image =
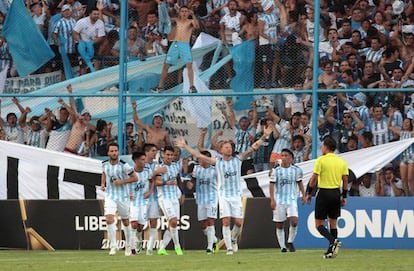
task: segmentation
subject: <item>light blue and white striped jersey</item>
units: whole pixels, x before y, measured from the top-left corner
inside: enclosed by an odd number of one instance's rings
[[[367,129],[366,127],[368,127],[369,123],[370,116],[369,109],[366,105],[361,105],[363,106],[356,107],[353,109],[360,113],[359,114],[361,120],[364,124],[366,126],[359,132],[363,132]]]
[[[302,181],[303,175],[302,169],[299,166],[292,165],[286,168],[280,166],[274,169],[274,180],[270,182],[275,184],[275,190],[274,197],[277,204],[291,204],[296,201],[299,194],[298,182]]]
[[[271,14],[267,14],[263,12],[259,14],[258,20],[263,21],[264,25],[264,31],[263,29],[264,34],[273,39],[275,39],[278,37],[278,33],[277,28],[279,24],[279,19],[276,13],[274,12],[269,13]],[[271,42],[267,39],[266,39],[261,36],[259,36],[259,45],[265,45],[270,43]]]
[[[129,201],[129,190],[130,184],[120,185],[114,185],[112,180],[119,179],[124,179],[128,178],[131,174],[135,174],[134,169],[127,163],[120,159],[117,164],[113,165],[108,161],[110,160],[106,160],[102,162],[103,171],[106,176],[106,197],[116,201],[120,201],[122,202]]]
[[[382,55],[384,51],[384,48],[380,48],[379,50],[375,51],[370,47],[365,47],[367,48],[359,49],[358,51],[359,55],[364,56],[366,56],[366,61],[371,61],[375,63],[377,63],[382,59]]]
[[[407,148],[407,149],[402,152],[402,158],[407,158],[411,157],[414,153],[414,143]],[[400,140],[404,140],[407,139],[412,138],[412,131],[401,131],[400,134]]]
[[[3,126],[3,128],[5,132],[5,137],[6,141],[8,141],[17,143],[24,144],[24,129],[19,125],[17,123],[15,127],[11,127],[7,124]]]
[[[217,158],[216,163],[217,178],[218,188],[219,197],[242,197],[241,186],[241,167],[242,161],[236,156],[227,161],[222,158]]]
[[[145,169],[149,170],[152,173],[156,167],[158,163],[155,161],[151,162],[153,163],[145,163]],[[158,197],[156,191],[156,189],[155,188],[148,199],[148,202],[156,202],[158,201]]]
[[[59,37],[60,41],[65,48],[67,54],[68,53],[75,53],[75,43],[74,39],[72,35],[72,31],[77,21],[73,18],[68,19],[70,20],[63,18],[61,18],[56,24],[53,32],[59,35]]]
[[[391,125],[391,126],[396,127],[401,130],[403,126],[403,119],[404,119],[401,112],[399,111],[395,111],[392,116]],[[391,131],[390,130],[391,136],[390,134],[391,138],[393,138],[395,137],[394,133]]]
[[[295,164],[299,163],[304,162],[304,157],[305,151],[307,147],[305,145],[301,150],[297,151],[296,150],[292,150],[292,151],[294,155],[294,159],[293,163]]]
[[[255,136],[255,132],[252,126],[249,126],[245,131],[240,129],[239,125],[235,125],[235,133],[234,137],[235,139],[235,150],[237,153],[241,153],[246,152],[249,148],[251,144],[249,137],[250,136],[254,137]]]
[[[206,2],[206,6],[208,14],[213,13],[213,9],[217,8],[228,3],[227,2],[226,0],[209,0]],[[224,9],[220,9],[220,16],[224,16],[225,12]]]
[[[158,199],[162,198],[163,199],[174,200],[178,199],[178,190],[179,190],[177,185],[163,185],[161,186],[157,186],[157,189]],[[180,170],[179,166],[176,162],[172,162],[171,165],[166,165],[162,162],[161,166],[165,166],[167,170],[166,173],[162,174],[161,178],[163,182],[165,182],[169,180],[173,180],[177,181],[177,176],[180,172]]]
[[[390,138],[390,131],[388,128],[388,120],[385,116],[381,121],[375,121],[371,119],[368,129],[373,135],[373,144],[377,146],[378,145],[384,144],[389,142]]]
[[[291,144],[292,136],[288,128],[287,129],[287,125],[283,124],[283,127],[276,125],[276,129],[278,129],[280,134],[279,133],[279,137],[276,140],[274,145],[273,148],[272,152],[277,153],[281,153],[281,150],[285,148],[290,148]]]
[[[205,168],[199,165],[196,165],[193,170],[193,177],[196,178],[196,204],[217,204],[218,200],[217,189],[217,180],[216,167],[212,166]]]
[[[130,189],[134,196],[134,200],[130,203],[134,206],[140,206],[145,205],[148,203],[148,199],[144,199],[144,195],[148,190],[149,192],[150,185],[150,181],[152,178],[152,174],[150,170],[144,167],[143,171],[139,172],[135,171],[135,172],[138,176],[138,181],[130,184]]]
[[[41,130],[37,131],[33,131],[32,129],[27,129],[25,135],[25,144],[31,146],[37,147],[41,147],[41,141],[42,143],[41,136]]]
[[[80,145],[78,146],[77,151],[78,154],[85,152],[87,148],[87,143],[86,141],[82,141]],[[94,157],[95,155],[95,151],[94,149],[96,148],[90,148],[88,153],[84,156],[87,157]]]

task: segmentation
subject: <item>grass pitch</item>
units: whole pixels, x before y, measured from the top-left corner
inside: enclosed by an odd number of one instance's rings
[[[287,270],[297,271],[302,270],[316,270],[320,271],[327,270],[346,270],[355,271],[362,270],[367,271],[414,270],[414,263],[413,250],[367,250],[341,249],[337,259],[323,259],[322,255],[324,251],[320,249],[298,250],[294,253],[280,253],[279,249],[242,249],[233,255],[227,255],[223,249],[219,254],[206,255],[204,251],[184,251],[184,256],[176,256],[172,250],[169,256],[147,256],[143,254],[137,256],[125,257],[124,251],[120,251],[114,256],[109,256],[107,250],[53,251],[0,250],[0,270],[9,271],[31,270],[48,271],[69,271],[138,270],[146,270],[157,271],[166,270],[170,271],[183,270],[223,270],[227,271],[234,270],[247,270],[251,271],[274,270],[280,271]]]

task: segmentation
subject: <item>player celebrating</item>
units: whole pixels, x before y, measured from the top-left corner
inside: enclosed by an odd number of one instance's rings
[[[161,212],[160,214],[159,207],[157,193],[153,190],[148,200],[147,217],[149,220],[149,227],[150,225],[149,234],[149,239],[147,245],[147,250],[146,255],[152,255],[156,237],[157,231],[157,219],[161,217]],[[145,159],[145,168],[153,172],[152,176],[154,177],[154,171],[158,164],[155,160],[157,153],[157,148],[155,144],[148,143],[144,145]],[[154,179],[153,181],[155,187]]]
[[[177,225],[178,225],[178,220],[180,216],[180,206],[178,194],[177,177],[179,174],[180,168],[177,162],[173,162],[174,150],[172,146],[166,146],[164,149],[164,161],[161,166],[166,168],[166,172],[163,174],[157,174],[154,179],[157,190],[159,204],[163,213],[168,218],[168,230],[172,239],[173,240],[176,254],[180,256],[183,254],[179,240]],[[168,254],[165,248],[168,244],[169,241],[163,240],[157,253],[159,255],[168,255]],[[168,233],[164,238],[169,239]]]
[[[263,142],[265,138],[269,136],[272,131],[269,127],[264,127],[264,135],[254,143],[251,146],[248,150],[234,157],[234,144],[229,141],[225,141],[220,148],[220,152],[223,156],[219,158],[205,156],[191,148],[185,143],[184,139],[177,139],[176,144],[178,147],[183,148],[192,155],[200,160],[203,159],[216,166],[217,173],[220,216],[222,220],[223,229],[222,230],[225,243],[227,250],[227,254],[231,255],[238,250],[237,240],[240,233],[243,220],[242,207],[241,178],[241,164],[243,160],[250,156],[252,152],[257,150]],[[234,222],[233,230],[230,232],[230,224],[232,217]]]
[[[142,248],[143,236],[143,230],[145,223],[147,219],[147,211],[148,199],[152,192],[154,187],[153,182],[151,182],[152,177],[152,173],[150,169],[145,168],[145,162],[146,156],[144,152],[134,152],[132,156],[132,160],[134,161],[134,169],[138,177],[138,181],[131,185],[131,190],[130,194],[131,198],[130,214],[131,232],[130,240],[131,250],[132,256],[140,253]],[[135,237],[137,237],[139,246],[138,247],[138,251],[136,246]]]
[[[102,161],[103,172],[101,178],[101,190],[106,192],[105,194],[104,207],[104,212],[106,220],[108,236],[110,240],[110,250],[109,255],[115,255],[118,249],[116,239],[116,227],[114,217],[117,210],[124,226],[123,228],[126,242],[125,252],[125,256],[131,255],[131,250],[129,242],[130,238],[129,213],[130,202],[129,193],[129,187],[128,183],[136,182],[138,178],[133,169],[124,161],[119,159],[119,145],[114,142],[108,143],[108,152],[109,160]]]
[[[270,201],[270,205],[273,211],[273,219],[276,223],[276,234],[282,253],[287,252],[285,241],[285,236],[284,223],[287,217],[290,223],[288,241],[288,247],[290,252],[295,252],[295,248],[293,243],[297,233],[298,213],[297,198],[299,195],[298,187],[302,194],[302,202],[306,201],[304,187],[302,181],[302,175],[303,177],[302,169],[292,164],[294,157],[293,152],[288,149],[282,149],[281,154],[281,166],[274,168],[274,178],[270,183],[269,189]]]
[[[217,217],[218,203],[217,188],[216,171],[215,167],[210,165],[206,160],[200,159],[200,165],[195,166],[193,172],[193,178],[195,179],[196,193],[196,197],[198,220],[200,223],[201,228],[203,232],[207,237],[207,254],[216,253],[220,247],[216,244],[218,240],[215,234],[215,229],[214,222]],[[201,154],[211,158],[211,154],[207,151],[202,151]]]

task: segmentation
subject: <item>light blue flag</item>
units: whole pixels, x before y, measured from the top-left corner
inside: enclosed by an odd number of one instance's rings
[[[71,64],[68,56],[64,45],[66,41],[65,36],[64,38],[61,34],[59,37],[59,38],[61,46],[58,47],[60,55],[61,53],[61,58],[63,63],[65,78],[67,80],[73,78],[73,74]]]
[[[7,0],[0,0],[0,12],[4,14],[7,14],[9,9],[9,5],[10,6]]]
[[[3,26],[2,32],[7,41],[11,55],[20,76],[26,76],[38,69],[52,58],[54,57],[54,54],[41,33],[38,27],[29,13],[25,5],[23,0],[14,0],[11,5]]]
[[[159,22],[158,31],[159,33],[168,34],[171,32],[171,22],[167,9],[166,3],[163,0],[158,6]]]
[[[255,40],[248,40],[241,43],[241,44],[230,47],[229,46],[229,50],[233,60],[233,67],[236,74],[234,78],[232,78],[230,85],[231,89],[238,92],[248,92],[252,93],[252,96],[241,96],[237,97],[237,101],[234,105],[234,110],[242,110],[250,108],[250,104],[253,99],[254,81],[255,50]]]

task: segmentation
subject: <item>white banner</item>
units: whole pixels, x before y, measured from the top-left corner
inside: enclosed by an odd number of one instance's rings
[[[10,170],[17,170],[17,176],[18,197],[22,199],[49,199],[48,194],[56,190],[58,193],[58,199],[85,199],[85,185],[91,187],[91,181],[87,175],[94,175],[95,179],[102,171],[100,160],[82,157],[70,154],[51,151],[14,143],[4,141],[0,141],[0,170],[3,174],[0,175],[0,200],[7,199],[9,186],[13,186],[17,184],[11,183],[13,177],[8,176],[16,172],[7,172]],[[346,153],[340,154],[348,164],[349,168],[359,177],[368,172],[374,172],[384,166],[398,156],[401,152],[414,143],[414,139],[408,139]],[[256,177],[263,192],[268,196],[268,186],[270,181],[267,171],[253,174],[244,177]],[[304,175],[304,186],[308,182],[313,170],[314,159],[297,165],[302,168]],[[99,189],[99,179],[92,185],[97,199],[104,199],[104,193]],[[83,179],[75,180],[81,184],[75,183],[70,175],[74,171],[79,172]],[[244,182],[243,183],[243,195],[246,197],[253,197]],[[51,167],[58,171],[57,182],[53,182],[53,175],[49,171]],[[17,168],[11,165],[10,159],[18,162]],[[127,162],[132,163],[128,159]]]
[[[24,77],[12,77],[6,79],[3,92],[9,94],[19,94],[31,92],[48,86],[62,81],[61,75],[61,71],[54,71],[56,72],[37,74],[31,75]]]
[[[373,173],[382,168],[389,163],[412,144],[414,143],[414,138],[408,139],[389,143],[362,149],[350,152],[339,154],[346,162],[355,175],[357,179],[366,173]],[[268,175],[268,171],[260,172],[244,176],[246,178],[256,177],[259,184],[266,196],[269,196],[269,185],[270,179]],[[305,188],[312,175],[315,159],[313,159],[308,161],[297,164],[295,164],[303,169],[303,181]],[[252,195],[246,187],[243,191],[244,196],[250,197]]]
[[[101,161],[95,159],[87,158],[70,154],[57,152],[5,141],[0,141],[0,170],[3,174],[0,175],[0,200],[7,199],[8,185],[14,185],[9,183],[7,178],[10,173],[8,170],[17,170],[18,176],[18,197],[22,199],[48,199],[48,191],[53,184],[48,183],[47,173],[49,167],[55,167],[58,171],[58,177],[56,182],[59,195],[59,199],[85,199],[84,190],[83,185],[64,180],[64,175],[69,170],[90,173],[101,174],[102,170]],[[103,199],[104,195],[99,186],[96,186],[96,198]],[[10,166],[9,159],[18,159],[18,165],[17,169]],[[80,180],[78,181],[87,183],[88,180]]]

